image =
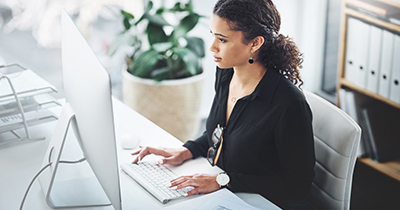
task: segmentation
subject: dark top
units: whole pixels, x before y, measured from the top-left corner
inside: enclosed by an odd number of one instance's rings
[[[314,143],[312,125],[312,114],[308,104],[302,92],[286,78],[274,69],[268,70],[252,94],[237,100],[227,124],[226,120],[227,100],[230,82],[234,73],[233,69],[217,69],[215,87],[216,94],[208,117],[204,134],[195,140],[186,142],[184,146],[189,149],[194,158],[201,156],[206,157],[208,149],[211,145],[211,135],[218,123],[225,128],[222,151],[217,165],[225,171],[230,177],[230,189],[234,192],[249,192],[258,193],[278,205],[284,200],[297,200],[305,198],[309,192],[314,175],[315,156],[314,151]]]

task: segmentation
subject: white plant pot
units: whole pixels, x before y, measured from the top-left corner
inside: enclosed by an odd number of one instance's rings
[[[149,79],[144,79],[131,75],[125,68],[122,72],[123,78],[123,99],[124,103],[144,116],[183,142],[194,138],[197,132],[200,120],[199,117],[203,89],[204,73],[189,78],[174,80],[167,80],[159,82]]]

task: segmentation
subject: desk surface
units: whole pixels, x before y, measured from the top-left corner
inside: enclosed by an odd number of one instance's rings
[[[46,137],[46,140],[19,142],[7,144],[0,147],[0,209],[19,209],[20,204],[27,188],[32,179],[40,170],[43,159],[56,124],[56,122],[52,122],[30,127],[32,137]],[[119,141],[121,136],[129,132],[137,134],[141,137],[139,144],[141,145],[169,147],[178,147],[182,145],[180,141],[119,101],[113,98],[115,129],[117,140],[118,158],[119,164],[132,161],[133,157],[130,154],[133,150],[125,150],[120,146]],[[160,209],[166,206],[170,206],[189,199],[196,199],[196,196],[178,200],[171,201],[165,205],[159,202],[122,171],[120,169],[120,179],[122,202],[123,209]],[[186,161],[182,166],[170,168],[178,175],[198,173],[217,173],[221,170],[216,167],[211,167],[204,158],[196,158],[198,159]],[[29,192],[23,209],[51,209],[46,203],[38,181],[36,180]],[[261,196],[256,194],[238,193],[237,195],[250,204],[265,209],[280,209]],[[75,160],[83,157],[76,141],[71,134],[67,139],[62,159],[67,160]],[[114,209],[110,206],[105,207],[89,208],[73,208],[76,209]],[[61,109],[56,108],[51,111],[55,111],[58,115]],[[68,173],[59,172],[60,176]],[[158,157],[147,157],[156,159]]]

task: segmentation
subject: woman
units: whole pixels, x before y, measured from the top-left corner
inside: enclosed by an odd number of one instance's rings
[[[310,189],[314,174],[315,161],[311,111],[300,89],[295,85],[303,83],[299,75],[299,69],[302,62],[301,54],[293,42],[279,33],[280,25],[280,16],[271,0],[219,0],[215,5],[211,19],[211,32],[214,38],[211,48],[217,67],[215,89],[216,93],[206,125],[205,133],[195,140],[186,142],[181,148],[172,149],[143,147],[132,155],[138,155],[134,161],[139,161],[149,153],[163,156],[159,163],[177,165],[188,159],[200,156],[207,157],[212,165],[217,165],[226,172],[222,174],[184,176],[171,181],[171,187],[183,188],[189,186],[195,187],[187,196],[199,193],[210,193],[225,186],[234,192],[251,192],[260,194],[284,209],[307,206],[305,199]]]

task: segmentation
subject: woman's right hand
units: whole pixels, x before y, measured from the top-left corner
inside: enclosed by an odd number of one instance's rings
[[[137,163],[137,162],[142,160],[144,157],[150,154],[159,155],[164,157],[159,161],[159,164],[164,164],[179,165],[183,163],[184,161],[193,157],[191,153],[186,147],[174,148],[170,148],[160,147],[156,148],[152,147],[147,147],[139,146],[139,150],[132,153],[132,155],[136,155],[138,156],[134,159],[133,163]]]

